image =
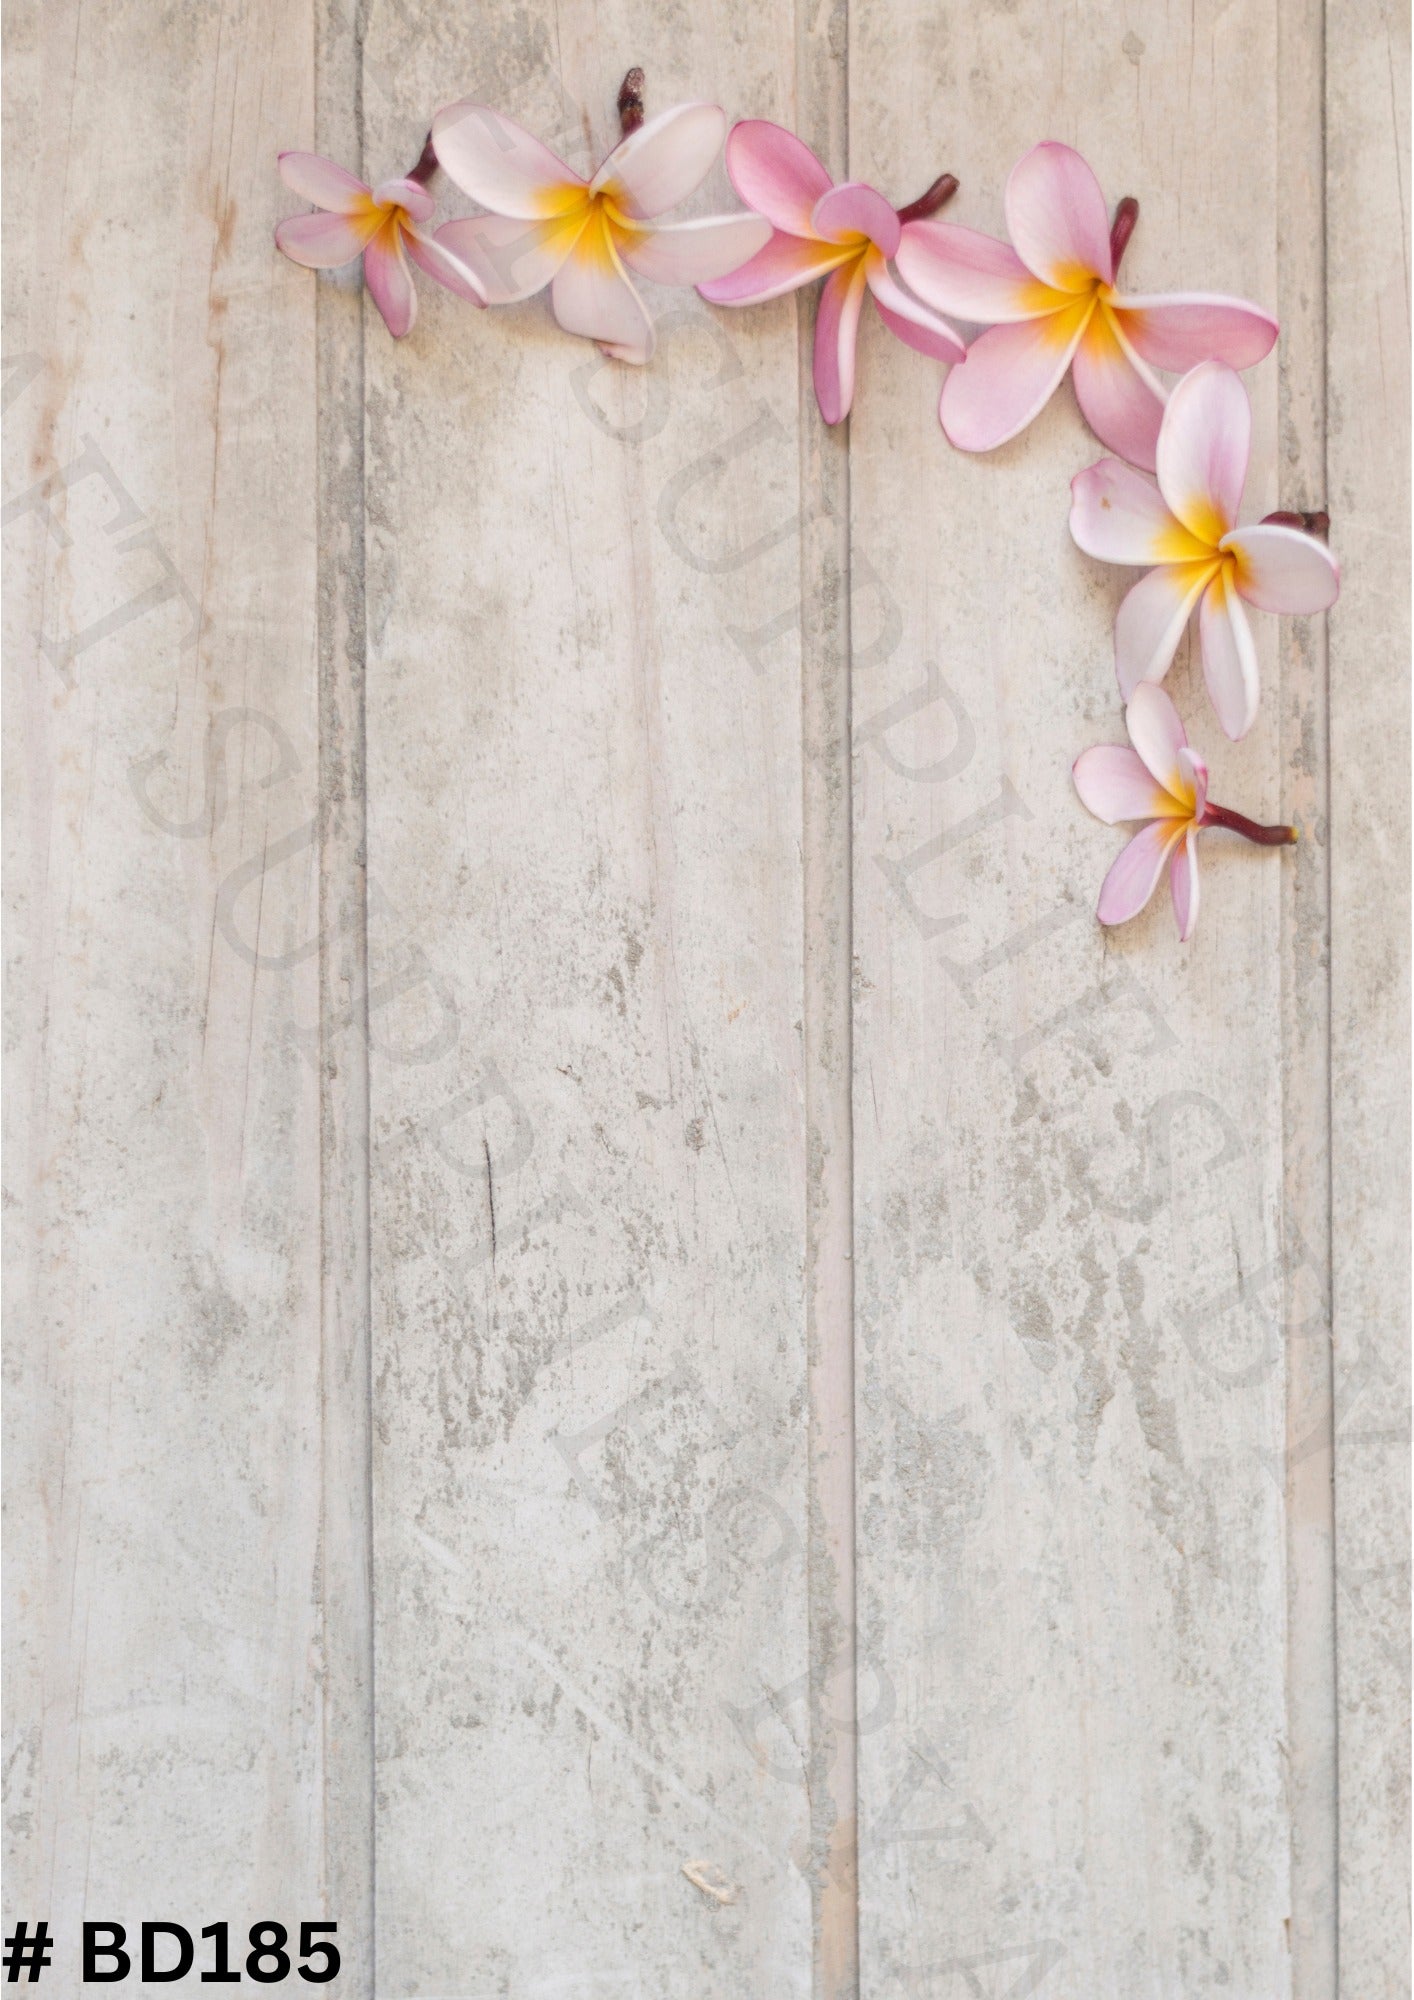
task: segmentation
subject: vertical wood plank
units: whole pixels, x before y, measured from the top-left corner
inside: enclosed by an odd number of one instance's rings
[[[554,327],[545,298],[483,317],[423,287],[419,330],[398,349],[367,324],[369,893],[380,1993],[809,1993],[811,1972],[802,1007],[800,452],[794,303],[722,321],[690,295],[656,295],[660,349],[650,372],[623,369]],[[373,15],[366,44],[367,165],[380,176],[417,158],[428,108],[470,91],[521,119],[582,168],[607,147],[619,78],[643,63],[652,110],[692,94],[794,120],[795,28],[789,10],[719,9],[697,21],[494,5],[475,18]]]
[[[1331,1156],[1340,1795],[1339,1990],[1351,2000],[1388,2000],[1409,1990],[1408,1852],[1409,440],[1408,227],[1409,16],[1406,6],[1329,1],[1327,8],[1329,487],[1347,581],[1340,604],[1331,615]]]
[[[894,1707],[860,1723],[862,1991],[932,2000],[967,1989],[1095,1994],[1289,1990],[1284,1638],[1281,864],[1210,841],[1197,938],[1181,948],[1165,898],[1123,931],[1102,935],[1090,912],[1117,841],[1077,805],[1068,766],[1087,742],[1123,739],[1110,628],[1127,577],[1081,558],[1067,536],[1068,479],[1101,454],[1065,389],[1024,437],[982,461],[951,452],[935,426],[936,380],[875,325],[868,325],[850,449],[856,594],[855,1113],[860,1479],[859,1645],[893,1686]],[[1266,2],[1054,8],[1022,2],[949,12],[878,5],[851,21],[851,169],[904,202],[946,168],[963,180],[954,219],[1001,234],[1001,190],[1014,159],[1045,135],[1078,144],[1113,200],[1134,192],[1143,209],[1124,275],[1132,290],[1214,289],[1276,303],[1277,10]],[[1214,794],[1272,818],[1282,803],[1276,630],[1266,621],[1262,719],[1241,747],[1225,744],[1210,715],[1195,662],[1177,664],[1169,686],[1213,770]],[[1277,369],[1248,377],[1257,419],[1248,510],[1276,505]],[[857,605],[865,559],[896,614],[892,649],[877,644],[878,614]]]
[[[340,1990],[352,2000],[372,2000],[375,1989],[372,1552],[367,1023],[363,309],[357,268],[338,279],[327,277],[316,287],[317,401],[320,992],[318,1034],[302,1039],[302,1054],[318,1066],[320,1090],[323,1491],[321,1561],[325,1610],[326,1729],[338,1749],[326,1777],[326,1817],[335,1834],[329,1894],[343,1937]],[[360,174],[363,166],[362,0],[322,0],[316,15],[316,149]]]
[[[51,1920],[61,1946],[51,1978],[75,1991],[80,1916],[246,1922],[320,1915],[341,1867],[329,1804],[360,1744],[328,1726],[334,1656],[324,1595],[323,1456],[339,1409],[321,1401],[319,1091],[291,1030],[318,1017],[314,283],[273,254],[272,225],[288,205],[273,170],[273,146],[312,141],[314,36],[310,9],[244,1],[187,8],[159,25],[149,8],[18,7],[8,15],[6,355],[22,364],[6,381],[7,807],[11,933],[8,1213],[10,1714],[19,1723],[9,1816],[13,1905]]]
[[[808,1468],[811,1878],[815,2000],[854,2000],[858,1987],[857,1789],[854,1727],[858,1705],[855,1563],[853,1196],[850,668],[850,533],[848,431],[825,426],[814,395],[812,360],[819,287],[800,294],[797,325],[802,495],[810,501],[800,541],[806,1191],[806,1285],[809,1422]],[[842,1],[826,8],[797,4],[798,132],[838,180],[847,174],[847,9]]]
[[[1303,834],[1282,870],[1283,1084],[1283,1273],[1286,1370],[1287,1719],[1285,1733],[1290,1821],[1291,1989],[1295,2000],[1332,2000],[1337,1991],[1337,1820],[1332,1361],[1330,1333],[1330,768],[1328,752],[1328,633],[1324,619],[1289,619],[1282,626],[1281,730],[1284,812]],[[1326,506],[1326,267],[1324,117],[1324,21],[1322,0],[1278,10],[1278,122],[1279,500],[1283,507],[1312,511]]]

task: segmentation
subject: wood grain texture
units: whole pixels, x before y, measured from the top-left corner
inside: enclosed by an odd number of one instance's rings
[[[1409,1846],[1408,1410],[1409,866],[1409,554],[1408,13],[1406,7],[1332,2],[1327,11],[1329,482],[1349,584],[1331,618],[1331,1120],[1339,1781],[1339,1990],[1351,2000],[1391,2000],[1410,1991],[1407,1865]]]
[[[251,1],[231,7],[18,7],[7,14],[7,358],[6,638],[10,941],[7,1191],[8,1264],[10,1909],[55,1926],[54,1989],[77,1991],[77,1919],[318,1917],[339,1864],[329,1806],[358,1742],[326,1725],[337,1665],[328,1643],[321,1396],[319,1075],[290,1037],[318,1016],[320,978],[316,846],[319,777],[315,661],[315,294],[310,280],[272,255],[272,225],[285,204],[270,167],[275,144],[312,140],[313,32],[309,9]]]
[[[345,2000],[1003,2000],[1401,2000],[1408,1992],[1408,38],[1404,0],[1004,0],[583,8],[497,0],[471,14],[398,0],[20,3],[6,14],[5,458],[7,1909],[59,1935],[52,1989],[77,1990],[77,1920],[339,1918]],[[1010,164],[1041,135],[1072,140],[1143,213],[1125,268],[1134,289],[1229,289],[1280,311],[1281,351],[1247,378],[1258,418],[1246,512],[1329,504],[1346,590],[1331,622],[1260,620],[1265,702],[1245,744],[1222,741],[1191,658],[1169,682],[1225,802],[1302,825],[1295,853],[1207,839],[1198,935],[1180,948],[1167,906],[1105,936],[1090,912],[1118,839],[1079,809],[1068,768],[1081,746],[1122,736],[1109,629],[1128,576],[1081,558],[1066,533],[1067,480],[1100,454],[1065,389],[1025,438],[982,461],[952,452],[936,427],[937,371],[865,315],[854,420],[829,433],[813,408],[810,296],[733,314],[657,291],[658,358],[638,372],[559,332],[544,301],[481,316],[420,280],[420,325],[394,345],[352,271],[312,276],[274,253],[280,147],[315,145],[375,180],[408,168],[438,104],[473,93],[519,117],[582,168],[612,143],[618,80],[643,63],[651,111],[688,96],[779,121],[902,204],[948,168],[964,182],[952,218],[996,233]],[[736,206],[720,169],[697,205]]]
[[[852,1024],[849,485],[849,430],[823,424],[812,384],[818,287],[797,299],[798,395],[801,456],[800,600],[806,1180],[806,1319],[809,1411],[808,1514],[811,1853],[813,1988],[816,2000],[844,2000],[858,1988],[857,1784],[854,1727],[858,1706],[855,1547]],[[836,178],[847,177],[847,19],[844,7],[797,7],[798,131]]]
[[[1068,766],[1086,742],[1122,738],[1110,625],[1128,576],[1083,559],[1067,536],[1068,479],[1100,454],[1065,389],[1021,440],[979,460],[950,451],[936,429],[936,379],[871,324],[852,436],[853,575],[866,555],[896,611],[893,651],[865,668],[858,656],[878,611],[856,617],[855,1058],[860,1643],[895,1690],[893,1717],[861,1735],[861,1943],[866,1996],[988,1990],[1122,2000],[1139,1993],[1286,1993],[1290,1981],[1283,1544],[1281,862],[1211,839],[1196,939],[1180,947],[1165,895],[1138,921],[1106,936],[1090,913],[1118,839],[1078,807]],[[1078,144],[1108,192],[1142,202],[1124,279],[1136,291],[1205,287],[1276,303],[1277,10],[1269,4],[1055,8],[1022,3],[950,13],[876,5],[851,21],[851,168],[903,202],[947,168],[964,179],[952,218],[997,233],[1006,171],[1042,135]],[[1282,804],[1277,634],[1270,619],[1260,637],[1268,698],[1248,740],[1228,746],[1213,723],[1194,660],[1176,665],[1169,686],[1213,770],[1214,794],[1273,818]],[[1256,415],[1249,513],[1276,504],[1277,370],[1249,377]]]
[[[368,718],[377,1667],[379,1989],[388,1993],[808,1993],[812,1963],[806,1581],[801,766],[798,386],[794,302],[719,326],[693,297],[656,295],[660,349],[650,372],[621,369],[555,327],[544,298],[484,318],[425,288],[418,332],[396,350],[372,321],[367,342]],[[467,20],[373,21],[365,55],[397,88],[367,102],[366,160],[380,176],[417,158],[429,106],[473,90],[545,135],[581,170],[608,149],[620,76],[641,62],[656,108],[693,95],[793,118],[794,22],[744,9],[695,23],[610,9],[594,19],[504,6]]]
[[[1289,618],[1282,623],[1280,707],[1284,811],[1304,832],[1282,871],[1283,1097],[1282,1317],[1286,1365],[1287,1718],[1285,1732],[1290,1822],[1291,1988],[1298,2000],[1339,1993],[1337,1898],[1338,1775],[1335,1687],[1335,1583],[1330,1246],[1331,1215],[1329,1010],[1330,852],[1329,678],[1326,620]],[[1302,510],[1326,506],[1326,275],[1323,0],[1278,12],[1278,309],[1280,317],[1278,475],[1281,505]]]

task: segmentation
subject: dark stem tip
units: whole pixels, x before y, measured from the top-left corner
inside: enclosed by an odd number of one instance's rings
[[[1138,221],[1139,215],[1139,202],[1134,196],[1126,196],[1117,204],[1111,231],[1111,250],[1113,270],[1117,277],[1120,264]]]
[[[1323,540],[1329,539],[1330,519],[1326,510],[1305,511],[1291,510],[1278,510],[1263,517],[1260,525],[1279,525],[1296,529]]]
[[[1262,825],[1239,813],[1208,801],[1203,818],[1203,824],[1224,827],[1259,845],[1276,846],[1296,843],[1299,838],[1299,829],[1290,825]]]
[[[644,95],[646,87],[645,70],[640,66],[633,66],[625,75],[618,94],[617,107],[620,119],[622,136],[627,137],[642,125],[645,117]]]
[[[938,177],[925,192],[905,207],[897,211],[899,222],[904,224],[929,218],[943,208],[957,192],[960,184],[955,175],[945,172]]]
[[[430,130],[419,159],[406,178],[425,186],[429,185],[438,167],[438,162]]]

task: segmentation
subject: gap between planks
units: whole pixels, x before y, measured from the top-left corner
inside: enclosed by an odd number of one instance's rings
[[[812,1990],[816,2000],[856,2000],[860,1984],[858,1891],[852,1057],[853,986],[849,423],[829,431],[816,410],[812,372],[815,300],[799,293],[798,355],[801,516],[801,632],[804,1034],[806,1145],[806,1325],[809,1414],[808,1483],[809,1781],[813,1955]],[[848,166],[847,10],[796,0],[798,128],[838,179]]]
[[[319,769],[319,954],[321,1381],[321,1584],[324,1620],[323,1803],[326,1906],[341,1923],[342,1991],[369,2000],[376,1990],[373,1552],[368,982],[366,864],[364,313],[362,291],[322,283],[316,290],[317,448],[317,612]],[[315,149],[363,172],[363,0],[318,0],[314,15]]]
[[[1330,1000],[1330,862],[1328,836],[1302,840],[1283,882],[1283,1276],[1286,1382],[1287,1721],[1290,1831],[1290,1942],[1292,2000],[1335,2000],[1339,1990],[1337,1882],[1338,1801],[1335,1627],[1334,1402],[1330,1302],[1332,1251]],[[1329,223],[1326,190],[1324,0],[1301,0],[1276,15],[1278,78],[1278,312],[1280,319],[1280,506],[1328,506],[1326,316]],[[1332,825],[1327,621],[1285,621],[1281,645],[1283,811],[1314,831]]]

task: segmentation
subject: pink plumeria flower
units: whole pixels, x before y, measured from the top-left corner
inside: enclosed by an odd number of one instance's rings
[[[1297,830],[1289,826],[1262,826],[1209,800],[1207,764],[1188,746],[1183,726],[1165,690],[1143,681],[1134,691],[1125,713],[1132,748],[1104,743],[1083,752],[1072,767],[1076,789],[1086,808],[1107,824],[1139,820],[1146,822],[1109,869],[1100,892],[1096,915],[1104,925],[1121,924],[1145,909],[1167,864],[1173,905],[1181,941],[1188,941],[1196,921],[1199,899],[1196,838],[1204,827],[1226,827],[1263,846],[1295,843]]]
[[[587,182],[517,123],[468,99],[438,111],[432,127],[438,162],[457,185],[491,213],[444,224],[436,239],[473,268],[491,304],[507,304],[527,298],[549,285],[555,318],[566,331],[595,340],[613,358],[646,364],[656,344],[653,323],[629,273],[666,285],[694,284],[731,270],[759,250],[769,231],[756,215],[717,216],[667,225],[653,220],[694,193],[721,151],[726,115],[715,105],[697,103],[674,106],[626,134]]]
[[[442,285],[478,307],[487,303],[475,275],[424,228],[435,211],[435,202],[420,180],[406,176],[371,188],[331,160],[312,153],[285,150],[279,156],[280,173],[287,186],[325,212],[286,219],[276,227],[276,245],[297,264],[314,269],[338,267],[362,255],[366,284],[391,334],[400,339],[411,331],[416,317],[417,302],[408,257]]]
[[[1102,191],[1090,167],[1074,149],[1044,141],[1015,164],[1006,186],[1005,213],[1013,246],[956,225],[924,220],[907,226],[898,255],[899,270],[913,289],[931,305],[969,321],[993,323],[969,345],[965,364],[951,372],[943,388],[939,416],[950,442],[969,451],[987,451],[1015,437],[1041,411],[1073,363],[1075,394],[1088,424],[1102,442],[1136,465],[1152,470],[1165,392],[1152,370],[1183,371],[1212,356],[1244,369],[1267,355],[1277,337],[1277,321],[1251,304],[1220,295],[1123,296],[1115,288],[1118,266],[1139,214],[1133,197],[1120,202],[1112,230]]]
[[[750,120],[735,124],[727,144],[727,171],[740,198],[772,224],[770,239],[749,262],[729,275],[699,286],[703,296],[716,304],[742,306],[771,299],[825,277],[815,329],[813,375],[818,404],[827,424],[840,422],[850,411],[854,391],[856,338],[866,288],[886,326],[910,347],[947,364],[962,361],[966,350],[956,331],[898,283],[887,266],[899,249],[904,222],[885,197],[864,182],[833,183],[825,167],[797,137],[770,121]],[[946,176],[914,208],[943,199],[956,184]]]
[[[1073,479],[1070,524],[1074,539],[1085,552],[1106,562],[1156,566],[1126,594],[1115,621],[1115,655],[1119,684],[1126,701],[1141,683],[1162,680],[1196,606],[1205,678],[1221,726],[1231,739],[1242,738],[1255,718],[1259,696],[1258,659],[1243,601],[1268,611],[1308,614],[1326,610],[1339,596],[1339,565],[1323,542],[1300,526],[1301,516],[1272,516],[1243,528],[1236,523],[1250,457],[1251,409],[1244,385],[1229,366],[1210,360],[1190,371],[1171,393],[1159,435],[1156,480],[1111,457],[1101,461]]]

